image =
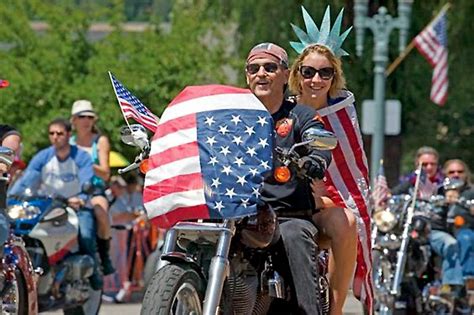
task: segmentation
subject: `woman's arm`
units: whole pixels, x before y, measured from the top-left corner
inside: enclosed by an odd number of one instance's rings
[[[108,181],[110,176],[109,158],[110,150],[110,145],[109,141],[107,137],[103,135],[101,135],[97,143],[99,159],[99,164],[94,164],[94,173],[105,181]]]

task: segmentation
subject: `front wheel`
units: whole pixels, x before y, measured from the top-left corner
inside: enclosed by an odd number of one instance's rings
[[[205,288],[204,281],[197,272],[188,266],[175,264],[169,264],[157,271],[151,280],[146,290],[142,305],[141,314],[144,315],[152,314],[165,315],[171,314],[176,315],[187,314],[202,315],[202,304]]]
[[[16,268],[15,273],[15,279],[12,279],[11,283],[7,284],[8,286],[3,293],[1,297],[0,304],[0,313],[3,314],[28,315],[28,294],[27,290],[26,283],[20,270]]]

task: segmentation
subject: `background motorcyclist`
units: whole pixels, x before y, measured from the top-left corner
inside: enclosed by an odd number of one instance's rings
[[[91,198],[91,202],[96,220],[97,224],[97,244],[104,275],[108,275],[115,272],[109,255],[111,236],[111,231],[108,210],[109,212],[109,204],[105,195],[106,186],[110,176],[109,158],[110,148],[110,144],[107,136],[100,132],[96,125],[98,116],[93,107],[91,102],[87,100],[78,100],[73,103],[70,120],[75,134],[70,138],[70,143],[77,146],[90,154],[94,164],[94,175],[92,179],[92,183],[94,187],[94,191]]]
[[[296,296],[297,304],[293,310],[298,309],[306,314],[317,314],[319,309],[317,276],[318,272],[316,260],[318,252],[318,248],[316,243],[317,229],[310,219],[316,208],[309,179],[298,179],[293,172],[292,178],[286,183],[279,183],[271,176],[267,178],[262,190],[262,196],[275,210],[296,216],[298,214],[306,219],[292,218],[282,223],[280,227],[283,257],[280,257],[282,272],[288,280],[292,278]],[[270,43],[263,43],[254,47],[249,53],[246,64],[246,77],[248,86],[270,112],[275,122],[276,135],[276,146],[290,148],[295,142],[300,142],[302,133],[309,128],[317,128],[324,129],[322,123],[316,119],[316,111],[309,107],[296,104],[284,99],[289,74],[288,69],[288,57],[286,51],[277,45]],[[301,162],[301,166],[306,169],[311,177],[322,178],[326,168],[331,160],[331,152],[306,149],[308,152],[301,152],[303,156],[307,156]]]
[[[50,122],[48,126],[48,133],[51,146],[38,152],[31,160],[24,174],[13,186],[9,192],[10,195],[22,195],[27,188],[38,190],[41,194],[48,195],[57,195],[68,199],[68,205],[77,211],[79,222],[79,243],[81,251],[85,254],[89,255],[96,260],[97,245],[96,242],[96,230],[94,217],[93,213],[85,208],[88,200],[88,196],[82,192],[82,188],[85,183],[90,181],[93,175],[92,161],[88,153],[69,144],[69,139],[71,135],[71,126],[68,120],[59,118]],[[102,288],[103,283],[98,271],[96,261],[96,267],[94,273],[91,278],[91,285],[93,289],[98,290]]]
[[[470,209],[458,209],[462,207],[454,203],[459,199],[459,198],[463,198],[466,200],[474,200],[474,188],[471,182],[471,173],[466,163],[459,159],[452,159],[445,162],[443,167],[443,171],[447,178],[461,180],[465,184],[457,191],[446,191],[445,194],[452,194],[450,199],[454,204],[452,209],[455,213],[463,211],[468,212],[469,211],[468,215],[472,218],[474,217],[474,207],[471,206]],[[468,278],[466,285],[466,289],[474,290],[474,233],[472,224],[467,224],[459,229],[456,235],[460,250],[460,260],[463,272],[463,276]]]
[[[6,147],[11,149],[16,152],[20,149],[21,141],[20,133],[13,127],[8,125],[0,124],[0,146]],[[0,244],[2,244],[6,241],[8,234],[9,223],[4,213],[4,209],[0,209]],[[4,163],[0,162],[0,176],[3,176],[3,174],[8,172],[9,166]],[[6,191],[7,182],[2,180],[0,182],[1,188],[0,186],[0,191]],[[3,194],[0,198],[6,198]],[[2,200],[0,204],[4,204],[4,200]]]
[[[462,275],[458,242],[448,231],[447,220],[448,207],[435,207],[430,219],[431,223],[431,232],[429,236],[430,245],[433,251],[442,258],[442,275],[443,293],[449,293],[453,292],[455,296],[460,294],[464,283]],[[431,187],[431,193],[435,194],[442,184],[443,177],[439,170],[438,166],[439,154],[434,148],[424,146],[418,149],[415,158],[415,165],[422,164],[422,168],[427,176],[425,186]],[[394,195],[411,193],[415,184],[416,177],[416,173],[411,173],[403,179],[399,185],[392,189],[392,194]]]

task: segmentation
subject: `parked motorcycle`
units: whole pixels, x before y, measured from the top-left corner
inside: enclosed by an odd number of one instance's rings
[[[417,184],[415,190],[412,195],[404,195],[392,196],[388,201],[386,208],[375,213],[373,219],[374,223],[373,240],[373,267],[374,285],[376,296],[376,311],[380,314],[386,315],[393,314],[448,314],[452,313],[454,305],[452,300],[442,296],[440,292],[441,287],[440,258],[432,255],[429,243],[429,235],[431,230],[430,219],[438,211],[438,207],[445,206],[444,196],[433,196],[428,200],[422,200],[412,196],[417,196]]]
[[[40,312],[57,309],[63,309],[65,314],[97,314],[101,304],[101,290],[93,290],[88,279],[94,272],[94,259],[90,256],[79,253],[79,222],[77,212],[68,206],[67,199],[57,196],[44,196],[32,195],[28,188],[23,196],[12,196],[8,201],[7,214],[13,222],[13,227],[15,234],[23,238],[34,267],[44,270],[37,284],[38,306]],[[93,211],[90,209],[82,209],[78,211]]]
[[[22,315],[33,314],[37,314],[36,285],[37,276],[33,269],[32,265],[22,239],[14,235],[11,231],[7,217],[4,215],[6,195],[7,178],[0,175],[0,243],[2,247],[0,251],[0,314],[18,314]],[[6,147],[0,147],[0,162],[9,165],[13,162],[14,152]]]
[[[278,224],[276,215],[270,207],[263,205],[258,208],[257,214],[241,218],[218,220],[181,221],[168,230],[156,271],[147,288],[142,305],[142,314],[263,314],[268,310],[272,298],[286,299],[289,295],[285,281],[275,269],[272,260],[275,254],[271,246],[279,237]],[[300,157],[294,149],[304,146],[312,146],[322,150],[330,150],[336,146],[337,141],[332,133],[314,129],[305,133],[301,143],[296,144],[290,149],[277,148],[275,153],[283,166],[277,169],[275,175],[282,181],[291,177],[291,170],[297,169],[300,176],[306,176],[297,164]],[[324,273],[320,273],[320,296],[322,315],[329,311],[328,284]],[[138,146],[133,139],[134,132],[124,127],[122,134],[125,143]],[[143,145],[141,154],[128,169],[135,167],[147,156],[148,145]],[[321,261],[321,266],[325,266],[327,261]],[[321,260],[327,258],[322,254]]]

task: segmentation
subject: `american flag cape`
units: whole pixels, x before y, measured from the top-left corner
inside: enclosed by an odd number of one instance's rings
[[[125,120],[132,118],[139,123],[150,130],[150,131],[155,132],[159,118],[152,113],[144,104],[127,89],[124,87],[122,83],[115,78],[111,72],[109,72],[109,76],[112,84],[119,104]]]
[[[150,169],[146,175],[144,189],[144,204],[151,222],[162,228],[169,228],[179,221],[190,219],[209,219],[238,218],[256,213],[260,195],[259,191],[265,175],[271,169],[273,142],[273,122],[271,116],[263,105],[249,90],[220,85],[187,86],[168,106],[163,113],[152,141],[149,162]]]
[[[352,210],[357,220],[359,238],[358,243],[357,265],[353,282],[353,294],[364,303],[369,314],[373,314],[373,298],[372,267],[370,229],[371,215],[369,205],[369,193],[368,166],[367,159],[365,154],[356,111],[354,104],[355,99],[351,92],[342,90],[336,98],[329,100],[329,106],[317,111],[319,115],[323,119],[326,129],[335,133],[339,144],[332,152],[333,159],[326,173],[326,187],[331,198],[337,205]]]
[[[436,104],[441,106],[445,104],[448,94],[448,60],[447,37],[447,23],[446,10],[442,10],[434,20],[421,32],[415,37],[414,41],[415,45],[419,51],[427,60],[433,68],[432,85],[430,95],[431,100]]]

